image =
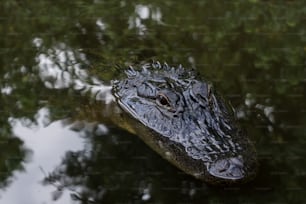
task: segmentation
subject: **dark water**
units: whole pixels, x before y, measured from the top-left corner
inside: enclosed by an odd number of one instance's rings
[[[2,0],[0,6],[0,91],[0,203],[10,204],[73,203],[245,203],[305,203],[306,181],[306,34],[306,3],[302,1],[278,1],[244,0],[222,1],[153,1],[66,1],[56,0],[30,1]],[[83,83],[96,84],[98,79],[105,84],[120,75],[126,66],[150,60],[166,61],[171,65],[182,64],[186,67],[194,68],[202,75],[214,83],[236,109],[240,122],[256,144],[260,165],[259,173],[254,181],[243,186],[217,188],[209,186],[186,175],[163,160],[134,135],[102,121],[99,105],[88,92],[76,91]]]

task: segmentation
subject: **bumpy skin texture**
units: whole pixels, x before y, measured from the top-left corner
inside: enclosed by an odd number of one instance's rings
[[[231,107],[216,93],[211,84],[203,80],[199,80],[193,72],[187,70],[180,66],[176,68],[170,67],[166,64],[162,65],[158,62],[153,62],[155,63],[143,65],[138,72],[133,67],[126,71],[127,78],[113,83],[113,92],[119,105],[132,119],[128,119],[129,127],[133,129],[145,142],[166,159],[187,173],[212,184],[228,184],[248,181],[255,176],[257,167],[256,156],[253,146],[238,125]]]

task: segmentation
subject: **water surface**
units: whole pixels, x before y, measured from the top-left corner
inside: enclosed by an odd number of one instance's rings
[[[29,1],[3,0],[0,6],[0,77],[0,173],[0,203],[29,203],[33,204],[48,203],[241,203],[302,203],[306,201],[304,194],[306,185],[306,116],[305,100],[306,96],[306,30],[305,26],[306,4],[302,1],[263,1],[259,0],[211,1],[123,1],[76,1],[70,2],[57,0]],[[120,78],[125,68],[131,65],[153,60],[165,61],[171,65],[182,65],[196,70],[203,77],[213,82],[217,89],[229,99],[236,110],[240,122],[256,145],[260,166],[258,175],[254,181],[243,186],[215,188],[196,180],[167,163],[135,136],[106,122],[104,117],[108,108],[101,103],[110,103],[109,86],[111,80]],[[93,95],[98,90],[100,95]]]

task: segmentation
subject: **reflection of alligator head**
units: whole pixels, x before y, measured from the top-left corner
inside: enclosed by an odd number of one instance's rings
[[[184,171],[192,175],[209,183],[215,184],[222,183],[234,183],[246,181],[255,176],[257,164],[256,159],[256,154],[253,146],[243,132],[238,126],[231,107],[217,94],[210,83],[197,80],[193,72],[188,71],[181,67],[176,68],[172,68],[167,65],[161,65],[157,62],[143,66],[141,71],[137,71],[131,68],[127,71],[127,79],[114,82],[114,87],[113,91],[119,106],[133,119],[128,119],[124,123],[127,128],[138,135],[152,148],[169,161]]]

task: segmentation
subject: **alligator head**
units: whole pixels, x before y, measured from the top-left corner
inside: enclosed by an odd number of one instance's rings
[[[141,137],[145,142],[166,159],[187,173],[212,184],[227,183],[234,183],[247,181],[255,175],[257,166],[255,149],[252,144],[238,125],[232,109],[218,94],[214,89],[211,83],[202,80],[198,80],[193,71],[187,70],[180,66],[177,68],[170,67],[166,64],[162,65],[158,62],[142,66],[142,69],[137,71],[130,67],[126,72],[128,78],[113,83],[113,92],[119,105],[132,119],[128,121],[130,128]]]

